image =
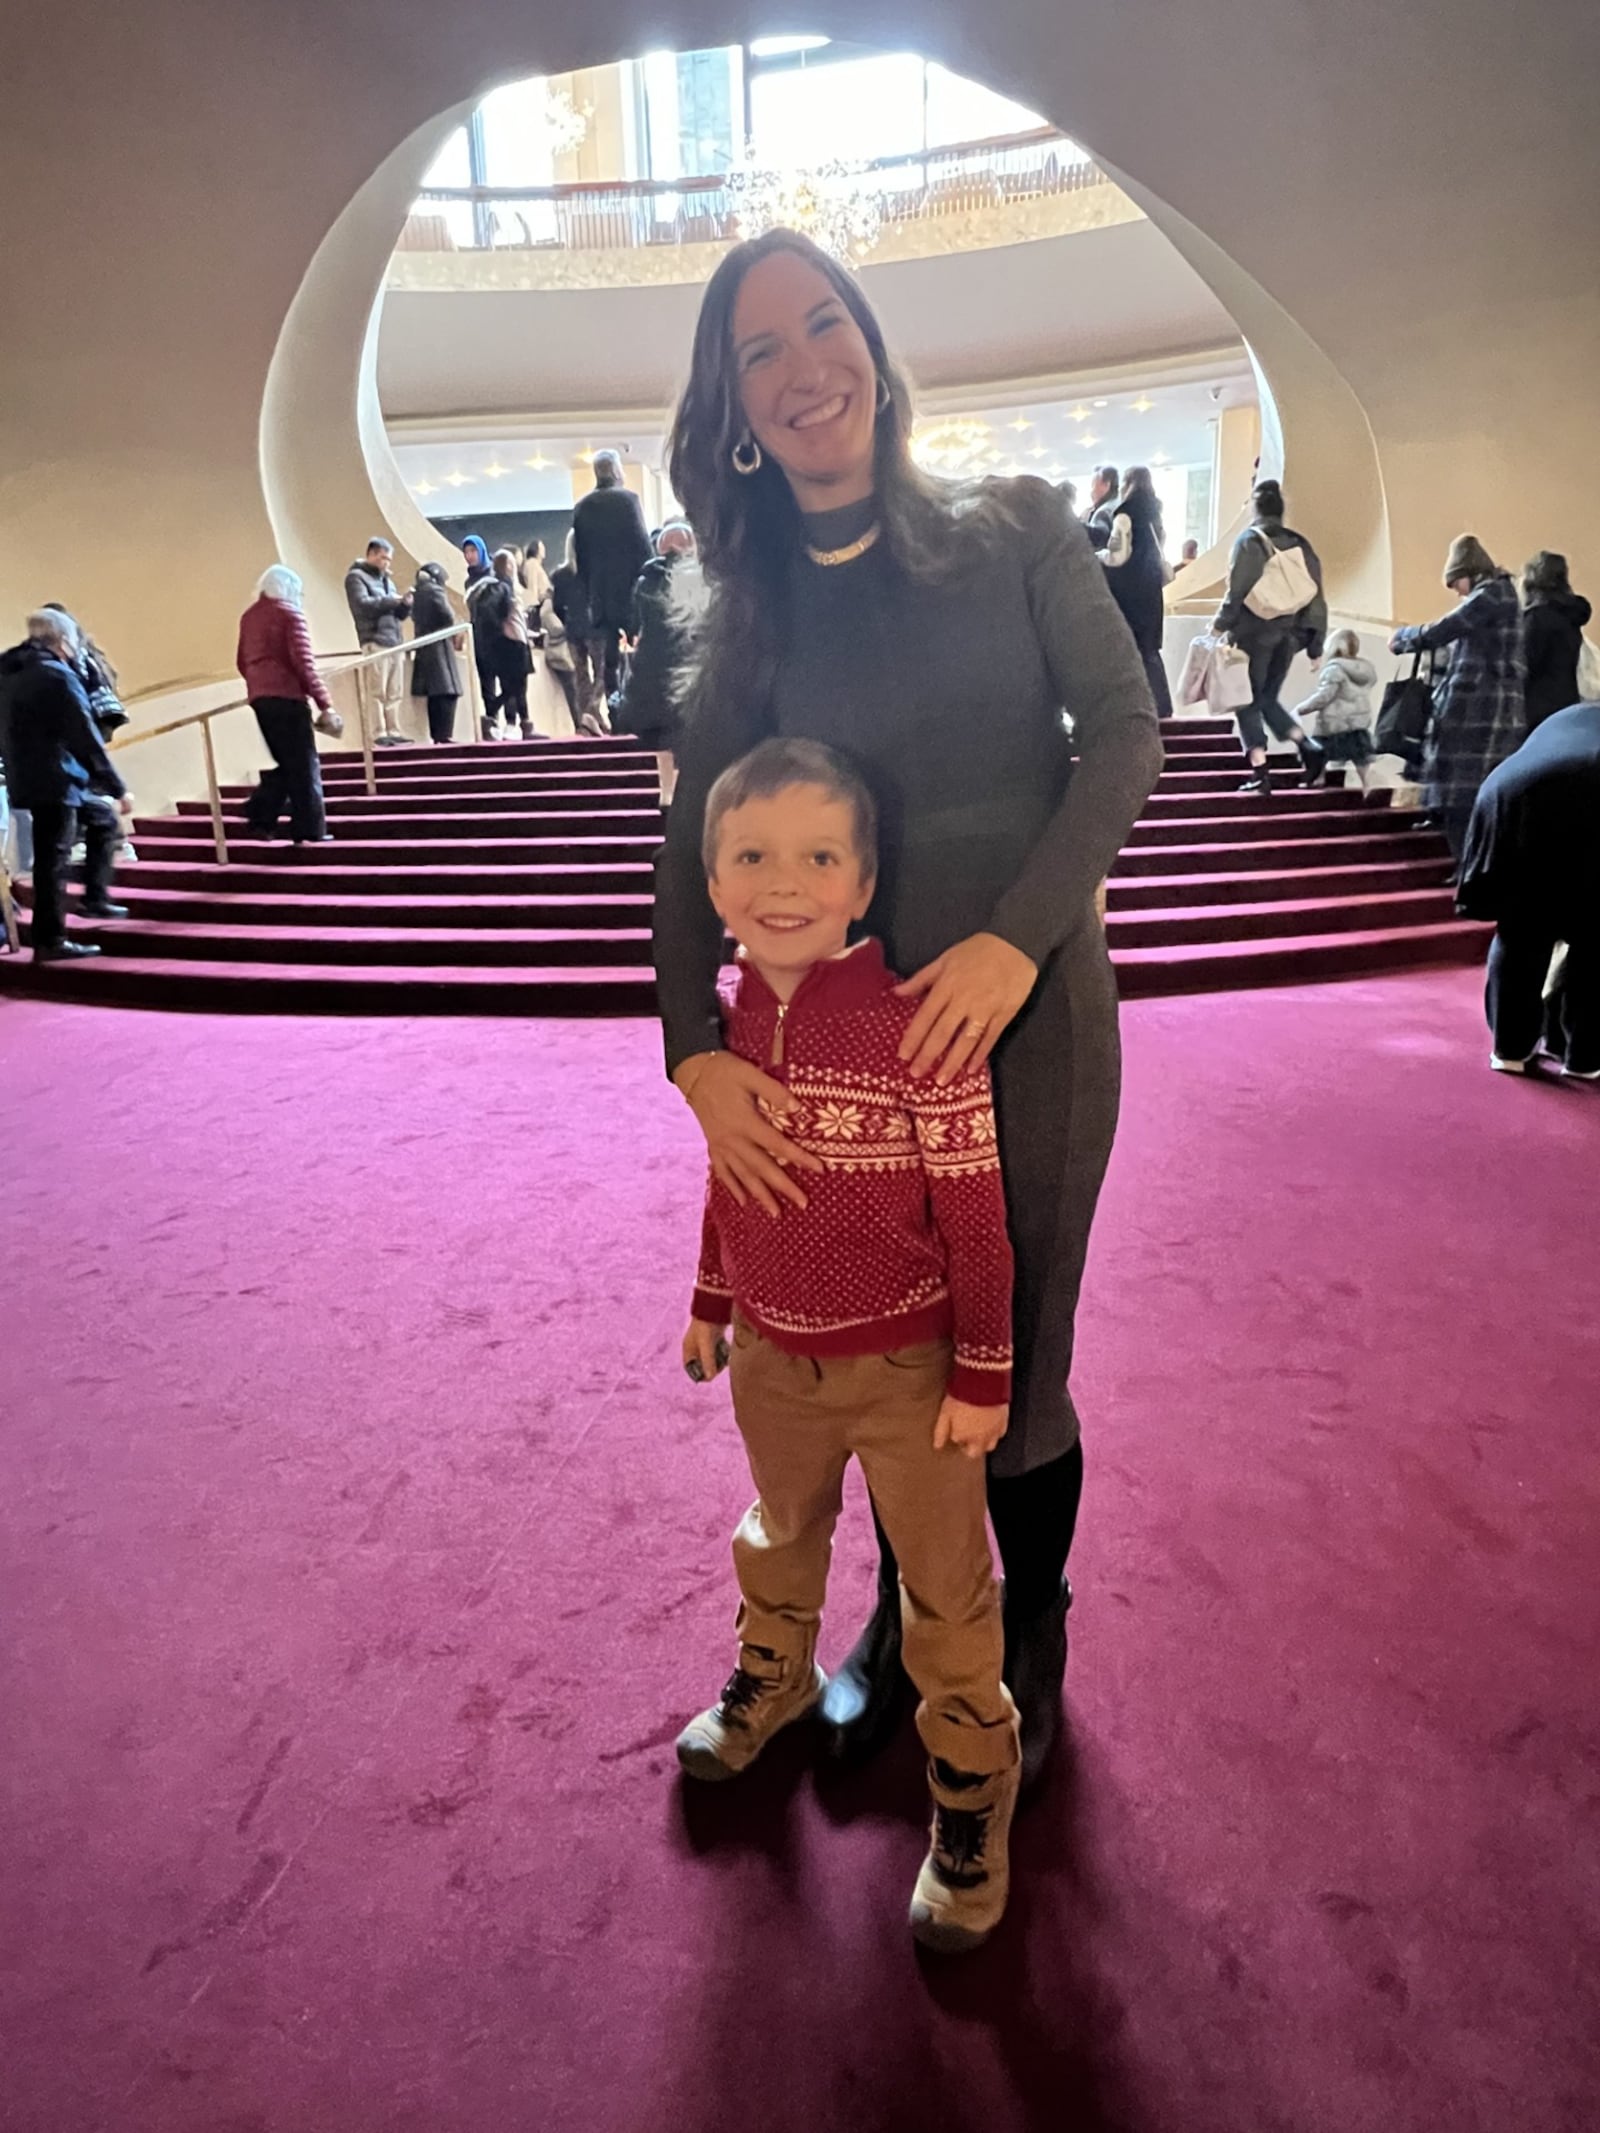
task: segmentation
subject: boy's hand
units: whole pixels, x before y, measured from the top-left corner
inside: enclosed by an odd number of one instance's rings
[[[1009,1405],[977,1405],[946,1395],[942,1403],[935,1429],[934,1447],[937,1451],[953,1445],[971,1459],[982,1459],[994,1450],[1006,1433],[1009,1417]]]
[[[727,1357],[725,1329],[694,1318],[690,1323],[682,1342],[682,1360],[686,1371],[693,1377],[697,1366],[699,1374],[695,1382],[708,1383],[717,1377],[725,1365]]]

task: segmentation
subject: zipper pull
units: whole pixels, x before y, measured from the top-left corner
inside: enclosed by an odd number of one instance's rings
[[[777,1066],[784,1064],[785,1048],[785,1024],[788,1011],[788,1003],[779,1003],[769,1064]]]

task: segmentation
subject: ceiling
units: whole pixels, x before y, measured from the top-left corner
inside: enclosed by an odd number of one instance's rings
[[[956,387],[1070,371],[1237,343],[1237,328],[1215,297],[1152,223],[1140,220],[1105,229],[865,268],[861,277],[891,341],[922,387]],[[390,419],[670,406],[691,344],[700,291],[693,284],[565,291],[389,291],[383,301],[378,354],[379,393]]]
[[[923,463],[947,473],[1035,472],[1054,480],[1071,477],[1086,491],[1088,471],[1097,462],[1184,466],[1212,462],[1212,426],[1221,407],[1252,402],[1255,390],[1244,362],[1222,358],[1189,376],[1084,380],[1079,391],[929,394],[917,434]],[[565,510],[588,481],[584,454],[606,445],[649,467],[662,466],[664,417],[658,412],[634,419],[605,417],[593,428],[547,419],[522,432],[513,424],[444,424],[431,436],[425,424],[407,423],[393,441],[401,472],[423,512],[438,519],[508,511]]]

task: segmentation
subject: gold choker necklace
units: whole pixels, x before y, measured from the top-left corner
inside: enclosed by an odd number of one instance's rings
[[[825,550],[806,544],[805,552],[812,563],[822,567],[834,567],[852,562],[872,548],[880,537],[881,527],[875,521],[857,539],[842,547]]]

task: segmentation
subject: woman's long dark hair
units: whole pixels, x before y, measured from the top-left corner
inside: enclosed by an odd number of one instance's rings
[[[1148,520],[1153,529],[1157,546],[1165,547],[1164,515],[1150,468],[1143,465],[1132,465],[1125,472],[1119,501],[1125,503],[1136,496],[1141,500]]]
[[[817,246],[798,232],[778,228],[737,246],[724,258],[707,284],[696,326],[689,379],[676,410],[667,453],[670,484],[698,541],[702,595],[698,611],[682,616],[692,654],[680,681],[690,712],[740,696],[748,707],[764,705],[775,681],[788,574],[801,537],[799,509],[783,471],[769,458],[749,477],[735,471],[731,455],[745,428],[733,356],[732,322],[739,291],[749,270],[774,253],[789,252],[814,268],[831,286],[863,334],[876,372],[875,487],[884,548],[909,576],[927,580],[943,576],[958,560],[957,528],[968,518],[997,518],[1001,510],[971,488],[937,480],[919,469],[910,452],[913,411],[909,381],[888,353],[880,323],[853,277]]]
[[[1524,569],[1522,587],[1526,604],[1537,604],[1572,592],[1568,562],[1565,554],[1541,550],[1531,558]]]

